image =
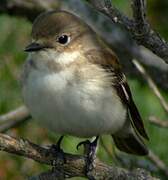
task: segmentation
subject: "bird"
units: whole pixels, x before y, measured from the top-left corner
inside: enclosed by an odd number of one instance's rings
[[[87,144],[91,147],[88,154],[88,158],[92,159],[96,152],[97,142],[100,136],[104,134],[111,135],[116,146],[120,150],[127,153],[137,155],[148,155],[148,149],[143,141],[149,139],[140,114],[135,104],[128,84],[118,57],[112,49],[108,47],[101,37],[86,23],[81,18],[74,14],[63,10],[55,11],[50,11],[44,12],[37,17],[33,23],[31,35],[33,40],[24,50],[29,54],[24,64],[21,77],[23,98],[33,118],[41,125],[58,134],[62,135],[57,146],[59,147],[64,135],[70,135],[84,138],[97,137],[94,141],[85,140],[77,145]]]

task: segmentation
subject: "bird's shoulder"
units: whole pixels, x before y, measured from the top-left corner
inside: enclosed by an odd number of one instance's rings
[[[99,49],[91,49],[86,52],[85,55],[89,61],[89,62],[100,65],[105,67],[107,66],[113,68],[114,70],[118,70],[120,69],[121,71],[121,66],[119,62],[119,60],[115,53],[111,50],[106,48],[102,49],[98,48]]]

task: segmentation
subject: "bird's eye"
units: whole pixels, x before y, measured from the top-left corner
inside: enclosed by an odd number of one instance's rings
[[[70,36],[66,35],[60,35],[62,36],[58,37],[58,41],[59,43],[64,45],[69,43],[70,41]]]

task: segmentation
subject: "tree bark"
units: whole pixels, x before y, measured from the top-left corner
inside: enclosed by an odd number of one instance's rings
[[[87,173],[85,173],[85,166],[86,158],[85,156],[68,154],[69,153],[64,153],[63,156],[62,156],[51,149],[48,149],[37,145],[27,140],[21,139],[17,139],[4,134],[0,134],[0,150],[3,151],[21,156],[23,156],[26,158],[32,159],[40,163],[52,166],[52,168],[54,164],[54,169],[56,169],[56,171],[49,171],[45,173],[43,173],[35,177],[32,178],[34,179],[45,178],[45,176],[47,180],[50,179],[60,178],[65,179],[63,178],[78,177],[85,177],[90,179],[101,180],[108,180],[112,179],[121,180],[131,180],[139,179],[154,180],[157,178],[152,177],[148,172],[142,169],[136,169],[133,171],[129,171],[119,167],[110,166],[105,164],[96,158],[94,163],[94,167],[93,170],[92,170]]]

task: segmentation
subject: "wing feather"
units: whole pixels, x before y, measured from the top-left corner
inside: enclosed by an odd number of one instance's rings
[[[122,69],[117,57],[111,50],[107,49],[92,49],[94,50],[89,50],[86,54],[86,55],[91,62],[94,63],[98,64],[102,67],[109,73],[113,76],[113,80],[112,85],[116,90],[118,94],[121,99],[122,103],[126,106],[131,117],[131,123],[132,125],[140,135],[146,139],[149,139],[147,134],[145,130],[143,122],[138,110],[133,100],[132,96],[131,91],[127,83],[125,75],[122,73]]]

